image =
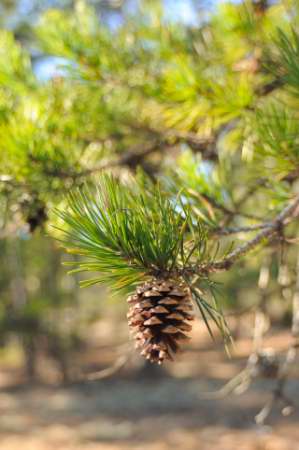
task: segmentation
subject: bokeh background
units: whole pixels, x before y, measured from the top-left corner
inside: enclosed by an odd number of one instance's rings
[[[258,379],[242,393],[215,398],[206,394],[219,389],[246,367],[247,360],[253,349],[253,331],[256,319],[255,306],[267,296],[267,312],[271,322],[263,342],[265,348],[271,347],[279,354],[286,350],[291,340],[291,292],[288,288],[289,276],[287,266],[280,266],[276,257],[260,260],[271,276],[267,292],[259,287],[260,272],[256,267],[256,254],[251,261],[217,277],[221,287],[222,302],[235,343],[231,358],[225,353],[221,336],[215,331],[215,342],[211,339],[199,316],[196,321],[190,341],[175,362],[156,367],[146,363],[135,353],[129,336],[126,318],[127,306],[123,298],[113,296],[104,288],[96,286],[86,289],[79,289],[79,275],[69,275],[61,262],[69,260],[47,227],[33,231],[30,221],[18,223],[19,211],[15,206],[13,221],[1,236],[0,245],[0,449],[46,450],[147,449],[167,449],[272,450],[299,449],[298,410],[284,417],[279,406],[275,405],[266,426],[256,426],[254,417],[269,399],[275,384],[274,380]],[[48,8],[71,11],[77,1],[1,0],[0,5],[0,27],[12,32],[19,43],[29,52],[34,74],[41,83],[53,80],[58,83],[69,63],[66,57],[54,56],[37,45],[33,29]],[[165,21],[178,28],[183,24],[193,30],[218,7],[217,1],[163,0]],[[138,0],[93,0],[92,4],[101,22],[113,30],[121,26],[134,16],[138,7]],[[294,367],[286,388],[289,396],[297,402],[299,395],[298,368]],[[5,207],[1,204],[1,223],[5,223]],[[10,52],[3,39],[1,52]],[[142,7],[147,8],[151,2],[144,1]],[[24,198],[21,203],[25,206],[28,199]]]

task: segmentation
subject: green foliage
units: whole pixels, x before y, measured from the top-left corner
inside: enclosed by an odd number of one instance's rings
[[[255,152],[261,167],[261,171],[268,170],[280,177],[283,177],[299,167],[299,160],[298,123],[298,117],[290,110],[278,104],[273,103],[257,111],[255,121],[255,128],[257,135],[257,141],[255,144]]]
[[[213,261],[236,241],[235,246],[246,237],[236,230],[256,229],[269,218],[269,205],[276,209],[295,193],[299,163],[298,142],[299,43],[298,26],[298,4],[292,1],[272,3],[263,9],[253,2],[233,3],[221,2],[206,19],[194,26],[170,22],[161,2],[142,2],[133,15],[125,15],[122,24],[112,30],[87,2],[80,1],[67,10],[48,9],[35,26],[33,45],[26,49],[10,31],[0,31],[0,173],[1,234],[13,233],[30,238],[30,232],[43,228],[43,222],[31,227],[41,210],[44,223],[50,216],[54,226],[49,233],[61,240],[71,253],[79,254],[76,271],[94,272],[94,278],[82,281],[83,285],[106,282],[115,290],[128,289],[152,275],[162,273],[182,276],[191,286],[206,319],[210,315],[220,328],[224,326],[216,305],[203,299],[201,288],[205,282],[213,291],[213,283],[203,276],[198,279],[191,270]],[[44,58],[59,57],[64,71],[45,80],[39,80],[31,63],[31,47]],[[113,176],[98,176],[101,171],[112,172]],[[57,206],[59,217],[52,214],[53,205]]]
[[[213,163],[203,160],[201,155],[195,155],[190,151],[185,151],[178,157],[176,168],[165,173],[168,175],[161,180],[169,190],[175,195],[179,186],[184,197],[183,202],[188,204],[190,211],[194,218],[198,217],[209,226],[216,227],[221,216],[221,207],[225,208],[232,205],[229,189],[229,183],[226,179],[226,172],[222,165],[216,167]],[[216,203],[220,208],[215,208]],[[225,190],[224,186],[228,187]]]
[[[31,68],[30,55],[26,52],[24,52],[20,45],[16,43],[11,33],[4,30],[0,30],[0,82],[1,90],[8,89],[17,93],[20,93],[24,92],[24,88],[29,88],[34,89],[35,85],[35,79],[32,73]]]
[[[298,61],[299,53],[299,34],[293,29],[290,36],[281,30],[279,30],[277,42],[279,65],[273,68],[283,81],[291,90],[295,95],[298,95],[299,89],[299,65]]]
[[[185,230],[189,220],[188,216],[183,219],[177,211],[179,203],[170,201],[157,187],[148,192],[142,190],[137,186],[129,186],[121,185],[112,178],[103,175],[100,180],[95,192],[86,188],[71,194],[68,203],[70,211],[60,211],[59,215],[68,226],[64,231],[65,237],[63,241],[71,253],[77,253],[89,259],[85,262],[79,263],[79,270],[95,271],[101,274],[95,278],[81,283],[87,285],[105,281],[117,289],[126,288],[139,281],[146,275],[156,275],[170,272],[178,263],[179,252],[183,244]]]
[[[191,131],[200,138],[211,138],[215,134],[225,134],[225,149],[238,149],[247,134],[255,134],[255,125],[248,118],[259,102],[257,91],[273,74],[271,70],[265,69],[263,58],[281,54],[277,69],[288,73],[292,83],[296,83],[296,33],[291,41],[286,31],[277,32],[275,27],[279,23],[282,30],[287,28],[287,20],[282,17],[281,5],[274,5],[261,17],[256,15],[255,10],[247,3],[242,5],[222,4],[207,23],[194,29],[165,22],[161,8],[151,9],[144,4],[136,17],[127,17],[123,25],[112,31],[98,19],[94,10],[83,2],[78,2],[74,10],[49,10],[44,14],[36,28],[36,42],[43,52],[65,58],[65,76],[40,83],[32,72],[28,53],[16,43],[10,33],[2,31],[2,51],[0,55],[0,102],[1,134],[0,159],[2,171],[20,184],[29,186],[31,191],[38,191],[46,198],[51,191],[53,202],[66,185],[81,184],[81,173],[88,172],[103,161],[113,164],[117,155],[145,148],[150,140],[157,140],[157,145],[163,140],[169,145],[172,136]],[[274,35],[280,36],[274,43]]]

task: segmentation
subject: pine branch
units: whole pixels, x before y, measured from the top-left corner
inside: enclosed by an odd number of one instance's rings
[[[275,403],[279,401],[283,403],[284,407],[282,411],[282,415],[288,415],[292,413],[294,409],[294,403],[285,393],[287,381],[290,373],[290,369],[295,360],[299,346],[299,253],[297,258],[296,281],[293,302],[293,308],[292,331],[293,340],[290,345],[286,353],[284,362],[281,364],[275,386],[270,399],[262,409],[256,416],[255,419],[258,424],[263,424],[268,417]]]
[[[202,138],[193,133],[185,133],[170,130],[164,133],[152,132],[156,137],[154,143],[150,142],[149,144],[139,144],[127,151],[117,159],[103,163],[91,168],[83,169],[82,171],[78,172],[67,171],[59,169],[55,170],[43,169],[44,174],[62,179],[67,179],[78,180],[89,176],[96,173],[102,172],[109,169],[126,166],[133,169],[142,164],[145,158],[154,153],[166,151],[167,149],[171,148],[180,143],[187,143],[196,147],[196,151],[203,153],[207,159],[215,159],[216,152],[209,149],[213,141],[211,138]]]
[[[116,160],[108,162],[92,168],[84,170],[73,176],[77,179],[85,177],[111,168],[127,166],[132,168],[136,168],[146,157],[153,153],[160,151],[164,148],[171,146],[165,142],[159,141],[161,142],[156,142],[147,146],[140,151],[139,146],[128,151],[123,155]]]
[[[68,197],[68,208],[56,212],[64,224],[61,240],[70,253],[82,255],[86,259],[71,264],[77,266],[76,271],[84,271],[98,273],[95,278],[83,282],[82,286],[105,282],[115,290],[119,290],[129,287],[149,275],[165,272],[169,273],[176,262],[179,252],[183,245],[185,229],[190,218],[188,212],[184,220],[176,211],[178,203],[174,203],[162,194],[158,186],[145,189],[136,183],[125,185],[120,183],[113,177],[101,174],[97,188],[92,186],[79,189],[70,193]],[[206,238],[201,234],[197,239],[202,241]]]
[[[251,232],[268,228],[272,226],[272,224],[266,223],[260,223],[262,224],[258,224],[250,226],[230,227],[224,228],[220,227],[213,230],[211,232],[212,235],[224,235],[222,236],[228,235],[242,233],[247,233]]]
[[[215,199],[209,195],[205,193],[201,193],[200,195],[206,200],[215,208],[222,212],[228,216],[232,217],[237,216],[241,216],[245,218],[256,220],[261,220],[261,217],[258,216],[254,214],[251,214],[237,211],[237,209],[231,209],[224,205],[220,203]]]
[[[299,206],[299,194],[295,199],[282,210],[273,221],[267,223],[267,226],[263,229],[252,239],[238,247],[221,260],[212,262],[205,265],[201,265],[196,267],[186,268],[183,270],[190,273],[202,275],[211,272],[227,270],[238,260],[259,245],[263,241],[266,239],[270,239],[286,225],[288,219],[294,218],[296,210]]]
[[[282,87],[283,87],[284,83],[284,80],[281,78],[276,78],[268,83],[259,87],[256,91],[256,94],[259,96],[264,96],[268,95],[273,92],[273,91]]]
[[[218,158],[218,154],[216,146],[217,136],[223,127],[221,127],[216,134],[211,136],[205,137],[201,136],[194,132],[190,131],[182,131],[174,129],[167,129],[161,130],[153,128],[147,125],[142,125],[133,123],[135,124],[129,124],[129,127],[133,130],[142,131],[149,134],[149,137],[154,137],[161,140],[168,142],[172,142],[173,146],[175,144],[184,143],[190,146],[194,152],[201,153],[203,158],[209,160],[214,160]]]
[[[79,172],[66,171],[58,169],[54,171],[45,169],[43,170],[44,174],[62,179],[66,179],[77,180],[84,178],[96,173],[103,172],[106,170],[118,167],[122,167],[127,166],[132,168],[136,168],[145,158],[151,154],[162,150],[168,147],[174,146],[163,141],[157,142],[152,143],[144,148],[140,149],[140,145],[136,146],[119,157],[118,159],[109,161],[98,165],[94,167],[85,169]]]

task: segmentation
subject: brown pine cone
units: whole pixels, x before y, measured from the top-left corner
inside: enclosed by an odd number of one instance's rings
[[[136,347],[141,349],[141,355],[153,362],[160,364],[166,359],[172,360],[172,355],[178,351],[179,347],[179,342],[188,338],[185,333],[191,330],[192,326],[188,322],[193,320],[193,306],[192,306],[190,289],[184,284],[174,280],[154,279],[138,287],[135,294],[129,296],[128,301],[130,308],[127,316],[130,329],[133,333],[136,340]]]

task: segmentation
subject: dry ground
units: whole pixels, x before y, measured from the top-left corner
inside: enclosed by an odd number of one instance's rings
[[[295,372],[288,384],[288,393],[298,405],[297,411],[289,417],[282,417],[277,406],[270,416],[267,427],[256,427],[253,418],[269,397],[273,382],[259,380],[245,393],[239,396],[232,395],[220,400],[204,399],[203,394],[220,386],[243,367],[250,348],[250,340],[243,339],[238,342],[234,360],[228,360],[220,345],[212,345],[198,328],[194,333],[192,344],[173,365],[169,365],[160,377],[145,377],[129,366],[105,380],[83,382],[65,386],[39,384],[32,386],[17,383],[18,373],[17,368],[3,367],[0,379],[0,450],[163,450],[299,450],[299,380]],[[92,350],[81,356],[86,369],[103,367],[111,362],[115,355],[106,347]],[[280,332],[266,343],[282,350],[288,343],[288,332]],[[112,336],[108,326],[107,335]]]

